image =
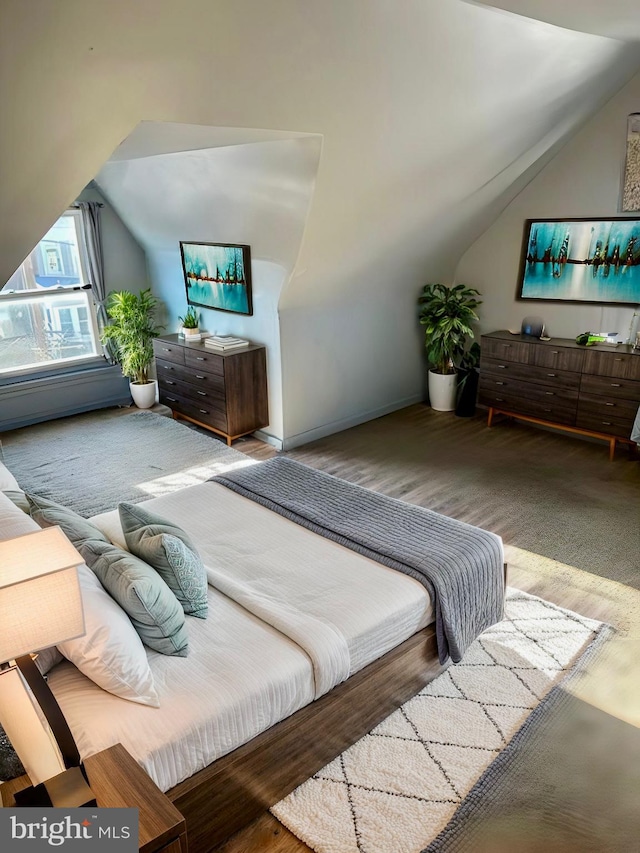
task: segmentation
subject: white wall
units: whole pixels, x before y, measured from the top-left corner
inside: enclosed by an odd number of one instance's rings
[[[162,302],[166,313],[161,318],[168,332],[177,332],[187,305],[179,241],[245,243],[251,246],[253,315],[248,317],[199,307],[201,327],[216,334],[237,334],[267,347],[270,424],[264,431],[280,446],[283,436],[282,377],[278,304],[283,286],[292,273],[299,251],[320,157],[321,137],[313,136],[194,150],[190,141],[194,138],[204,145],[203,128],[155,125],[141,129],[135,149],[136,159],[122,159],[124,149],[133,153],[133,141],[128,141],[117,151],[117,158],[105,164],[95,180],[146,250],[154,293]],[[186,150],[145,157],[142,152],[168,146],[167,130],[175,144],[185,145]]]
[[[3,108],[0,186],[0,265],[13,269],[140,121],[148,120],[322,134],[324,148],[299,260],[280,298],[283,436],[291,444],[420,398],[423,387],[422,349],[416,318],[416,298],[424,282],[451,278],[463,249],[491,222],[496,202],[518,177],[611,96],[638,69],[638,50],[611,40],[589,36],[453,0],[182,0],[112,0],[108,3],[73,0],[5,0],[0,6],[0,54],[3,58],[0,92]]]
[[[481,308],[481,327],[483,331],[520,327],[521,319],[529,314],[543,317],[550,335],[573,338],[583,331],[617,331],[627,334],[634,308],[613,306],[567,304],[539,301],[517,301],[516,295],[525,220],[530,218],[595,217],[605,218],[618,215],[625,151],[628,114],[640,110],[640,74],[635,77],[601,110],[583,128],[504,210],[494,223],[465,253],[456,269],[456,280],[471,282],[481,290],[485,300]]]

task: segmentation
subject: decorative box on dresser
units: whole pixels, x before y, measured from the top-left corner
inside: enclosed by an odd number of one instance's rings
[[[159,401],[171,408],[175,418],[182,417],[225,437],[228,445],[236,438],[266,426],[269,420],[268,409],[266,367],[266,351],[264,347],[253,345],[244,348],[219,353],[205,346],[203,342],[189,342],[175,334],[159,337],[153,341],[159,389]]]
[[[544,341],[500,331],[481,336],[480,388],[479,402],[489,408],[489,427],[495,414],[502,414],[576,433],[597,437],[608,441],[612,459],[618,441],[632,445],[630,438],[633,422],[640,403],[640,356],[628,346],[609,347],[598,345],[586,348],[569,339],[555,339]]]

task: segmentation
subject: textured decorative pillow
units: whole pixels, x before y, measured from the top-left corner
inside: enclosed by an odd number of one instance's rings
[[[82,542],[89,539],[96,540],[108,541],[102,532],[90,522],[72,510],[51,500],[37,495],[27,494],[27,498],[31,508],[31,517],[42,527],[54,526],[59,525],[70,540],[76,547]]]
[[[55,646],[41,650],[37,653],[36,664],[41,674],[45,675],[55,666],[64,660],[63,656]]]
[[[165,655],[187,656],[188,651],[188,638],[183,610],[168,586],[153,568],[135,556],[109,543],[99,540],[88,540],[78,544],[82,556],[105,588],[128,615],[141,640],[149,647]]]
[[[13,490],[3,490],[4,494],[18,507],[25,513],[28,515],[30,514],[30,505],[25,492],[19,489]]]
[[[188,536],[182,528],[142,507],[128,503],[121,503],[118,508],[127,546],[131,552],[147,562],[160,574],[181,604],[185,613],[201,618],[206,618],[208,609],[206,572],[200,556]]]
[[[122,698],[138,703],[158,707],[159,701],[146,652],[139,637],[126,614],[104,589],[97,577],[87,566],[81,565],[78,569],[84,612],[86,632],[83,636],[58,645],[59,651],[85,675],[103,689]]]

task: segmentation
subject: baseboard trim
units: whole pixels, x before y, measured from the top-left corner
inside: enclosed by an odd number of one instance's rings
[[[282,450],[289,450],[338,432],[354,427],[423,401],[424,397],[420,395],[412,395],[379,408],[343,419],[331,422],[321,426],[289,437],[285,437],[282,443]]]
[[[267,433],[262,430],[257,430],[252,434],[260,440],[274,447],[278,450],[283,450],[283,440],[275,437]]]

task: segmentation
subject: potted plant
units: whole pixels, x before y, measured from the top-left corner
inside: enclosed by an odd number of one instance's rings
[[[425,345],[429,362],[432,366],[428,376],[429,397],[432,408],[438,411],[451,411],[455,410],[457,383],[456,362],[463,356],[468,338],[475,337],[471,325],[478,317],[475,310],[482,302],[476,298],[480,295],[476,289],[460,284],[450,287],[438,283],[425,285],[419,298],[420,310],[420,323],[425,326]]]
[[[199,316],[194,307],[193,306],[189,306],[184,316],[178,318],[182,325],[180,331],[181,334],[187,339],[193,336],[199,335]]]
[[[159,333],[162,327],[156,325],[154,317],[157,301],[148,288],[136,295],[128,291],[113,292],[109,295],[106,306],[107,313],[111,323],[104,328],[101,336],[103,343],[109,341],[113,344],[114,353],[121,366],[123,374],[130,379],[130,390],[135,403],[140,408],[149,408],[154,405],[156,397],[157,382],[148,378],[148,370],[154,358],[152,341]]]

